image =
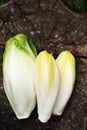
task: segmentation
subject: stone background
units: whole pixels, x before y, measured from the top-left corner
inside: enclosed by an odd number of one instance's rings
[[[61,1],[62,0],[11,0],[10,2],[2,6],[0,6],[0,130],[54,130],[87,130],[87,13],[79,14],[76,13],[71,11],[65,7]],[[49,50],[47,51],[53,53],[54,57],[56,58],[59,53],[64,50],[68,50],[72,52],[76,59],[76,65],[77,63],[76,70],[77,72],[75,86],[73,93],[62,116],[57,117],[53,117],[53,115],[51,118],[48,122],[44,124],[40,122],[37,118],[37,110],[35,109],[34,111],[28,119],[22,120],[18,120],[15,115],[8,101],[3,88],[2,62],[3,54],[4,49],[6,40],[12,36],[17,35],[15,34],[22,33],[27,35],[35,44],[38,50],[38,54],[41,50]]]

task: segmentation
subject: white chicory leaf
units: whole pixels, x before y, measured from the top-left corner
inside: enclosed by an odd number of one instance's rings
[[[34,75],[35,79],[34,78],[35,83],[35,87],[37,99],[38,113],[38,118],[40,121],[44,123],[48,121],[51,116],[55,102],[55,100],[57,96],[59,84],[59,73],[58,68],[56,62],[51,54],[50,55],[47,51],[43,51],[41,52],[40,52],[36,59],[35,66],[35,73]]]
[[[34,73],[34,67],[36,51],[34,46],[32,42],[31,45],[32,46],[33,46],[32,50],[28,43],[28,40],[26,36],[22,34],[19,34],[9,39],[6,43],[5,50],[3,56],[3,78],[4,88],[9,101],[15,113],[19,120],[20,119],[21,119],[29,117],[29,116],[33,110],[36,104],[36,97],[34,87],[33,77]],[[33,52],[33,47],[35,51]],[[35,52],[35,55],[34,53]]]
[[[60,85],[58,93],[56,102],[54,108],[53,113],[57,115],[61,115],[62,114],[67,103],[72,93],[74,86],[76,74],[76,70],[75,59],[73,55],[68,51],[63,51],[63,53],[62,51],[58,57],[57,56],[56,62],[58,66],[60,74]]]

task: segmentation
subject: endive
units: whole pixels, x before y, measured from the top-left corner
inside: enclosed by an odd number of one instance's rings
[[[63,51],[63,53],[62,51],[58,57],[57,56],[56,62],[58,66],[60,74],[60,85],[57,97],[57,100],[56,100],[54,108],[53,113],[57,115],[61,115],[62,114],[67,103],[72,93],[74,86],[75,79],[76,73],[75,59],[73,55],[68,51]]]
[[[38,118],[42,123],[43,121],[43,123],[48,121],[51,116],[51,114],[52,114],[55,101],[58,91],[59,83],[59,73],[57,65],[52,55],[50,54],[46,51],[41,51],[43,52],[40,52],[36,59],[35,66],[35,75],[34,73],[35,80],[34,78],[35,83],[35,87],[37,99],[38,114]]]
[[[15,113],[19,120],[20,119],[21,119],[29,117],[29,116],[33,110],[36,104],[36,99],[33,80],[34,61],[35,63],[36,50],[32,42],[28,42],[28,40],[26,36],[22,34],[19,34],[9,39],[6,43],[5,50],[3,56],[3,78],[4,88],[9,101]]]

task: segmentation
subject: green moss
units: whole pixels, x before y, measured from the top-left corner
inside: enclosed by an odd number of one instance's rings
[[[67,7],[72,10],[79,13],[83,12],[87,12],[87,0],[62,0]]]
[[[0,5],[2,5],[10,1],[11,0],[0,0]]]

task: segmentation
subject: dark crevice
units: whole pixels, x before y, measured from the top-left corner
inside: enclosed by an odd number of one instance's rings
[[[87,59],[87,56],[85,56],[75,55],[76,58],[82,58]]]
[[[37,0],[38,4],[38,12],[41,8],[41,4],[40,0]]]
[[[51,7],[51,9],[53,9],[58,1],[59,0],[55,0]]]

